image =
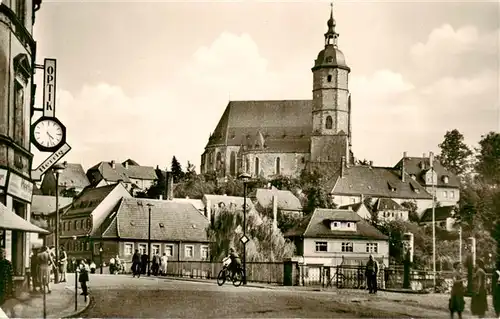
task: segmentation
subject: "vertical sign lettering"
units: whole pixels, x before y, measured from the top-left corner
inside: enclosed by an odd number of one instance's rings
[[[44,116],[49,117],[55,117],[56,88],[56,59],[44,59],[44,82],[43,105],[43,110]]]

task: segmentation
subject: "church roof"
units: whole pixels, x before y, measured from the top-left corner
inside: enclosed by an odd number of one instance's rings
[[[312,100],[265,100],[263,101],[230,101],[225,110],[215,130],[209,140],[207,147],[218,145],[224,145],[243,146],[247,148],[261,150],[267,152],[277,151],[282,152],[308,153],[310,145],[310,133],[312,129]],[[261,143],[261,135],[263,139],[263,147],[259,147]]]

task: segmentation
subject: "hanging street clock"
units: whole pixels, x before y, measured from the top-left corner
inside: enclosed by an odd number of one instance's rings
[[[66,141],[66,128],[57,118],[53,117],[47,117],[43,116],[31,125],[31,140],[33,144],[37,147],[37,149],[43,152],[53,152],[58,150]]]

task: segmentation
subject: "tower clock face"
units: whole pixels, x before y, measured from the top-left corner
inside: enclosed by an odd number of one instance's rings
[[[53,148],[59,146],[63,142],[64,136],[64,130],[61,124],[57,120],[46,118],[36,123],[33,129],[33,136],[36,143],[43,147],[48,148]]]

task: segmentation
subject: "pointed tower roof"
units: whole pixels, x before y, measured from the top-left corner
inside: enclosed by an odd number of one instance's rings
[[[331,8],[330,17],[327,22],[328,29],[326,33],[324,34],[325,38],[325,48],[319,53],[314,66],[312,69],[313,71],[322,68],[340,68],[345,70],[350,71],[350,69],[347,65],[344,55],[338,48],[338,40],[339,34],[335,31],[336,22],[333,16],[333,3],[331,3]]]

